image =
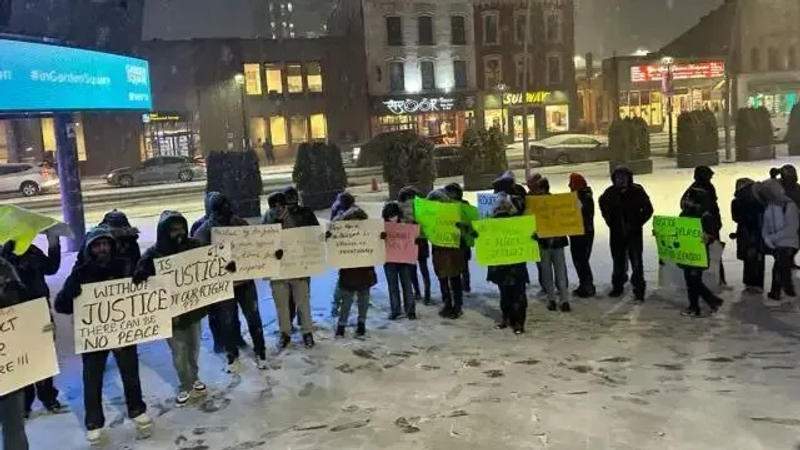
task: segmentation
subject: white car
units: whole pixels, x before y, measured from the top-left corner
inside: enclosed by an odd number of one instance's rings
[[[54,171],[38,164],[26,163],[0,163],[0,192],[19,192],[26,197],[30,197],[57,187],[59,183],[57,176]]]

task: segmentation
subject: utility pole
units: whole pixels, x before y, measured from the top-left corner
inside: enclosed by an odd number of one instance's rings
[[[731,30],[728,55],[725,64],[725,70],[724,99],[725,103],[723,111],[724,140],[725,150],[725,160],[732,163],[732,143],[730,125],[732,106],[731,79],[732,72],[731,65],[734,59],[738,45],[738,34],[740,18],[740,6],[738,1],[733,3],[734,13],[734,18]]]
[[[523,149],[525,173],[525,180],[529,180],[531,169],[529,143],[528,105],[527,98],[530,60],[528,52],[529,51],[530,31],[531,0],[526,0],[526,13],[523,52],[523,84],[522,88],[523,124]]]

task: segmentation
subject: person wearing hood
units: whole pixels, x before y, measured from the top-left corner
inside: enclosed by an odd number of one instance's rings
[[[463,252],[459,247],[454,248],[441,247],[433,244],[432,251],[434,271],[439,281],[444,306],[439,313],[440,317],[456,319],[462,316],[463,297],[462,282],[461,278],[464,270]],[[429,200],[447,203],[451,203],[455,201],[442,189],[435,189],[428,196]],[[463,233],[464,229],[457,224],[459,232]]]
[[[700,218],[703,234],[703,240],[707,246],[720,238],[721,220],[719,208],[717,202],[716,190],[711,182],[714,173],[708,166],[698,166],[695,170],[693,183],[683,195],[680,202],[681,212],[680,217]],[[712,313],[717,311],[723,303],[722,299],[712,293],[704,283],[702,277],[704,268],[682,266],[689,302],[689,306],[682,314],[686,316],[700,317],[701,313],[699,298],[703,298],[710,308]]]
[[[463,254],[464,262],[464,271],[462,275],[462,286],[465,293],[471,292],[471,284],[469,264],[472,257],[471,246],[470,241],[466,240],[471,229],[468,225],[462,234],[460,245]],[[468,201],[463,199],[463,188],[457,183],[450,183],[443,188],[450,198],[457,202],[469,205]]]
[[[228,363],[227,372],[232,373],[239,371],[239,340],[241,340],[241,330],[235,326],[239,308],[244,315],[250,334],[257,363],[260,367],[266,365],[266,350],[263,332],[263,325],[259,310],[257,289],[253,280],[234,282],[234,299],[216,303],[209,308],[209,322],[216,321],[219,332],[224,338]],[[197,230],[193,237],[203,245],[211,245],[211,230],[215,227],[234,227],[249,226],[248,222],[235,215],[233,208],[228,198],[220,193],[212,192],[207,195],[210,212],[208,218]]]
[[[271,224],[276,223],[281,219],[276,216],[279,206],[282,208],[286,206],[286,195],[282,192],[272,192],[267,199],[269,209],[266,211],[261,224]],[[294,323],[297,317],[298,327],[300,327],[300,318],[297,314],[297,309],[293,298],[290,292],[289,303],[289,315],[292,332],[295,332]],[[332,311],[332,318],[338,318],[338,309]],[[334,307],[338,308],[338,304]]]
[[[747,178],[742,178],[736,181],[736,189],[731,205],[731,214],[733,219],[737,224],[736,232],[730,237],[737,240],[737,259],[743,261],[743,283],[747,292],[761,294],[763,291],[765,266],[764,245],[761,233],[765,207],[760,196],[761,184]]]
[[[430,256],[430,249],[428,240],[421,233],[416,241],[418,248],[418,260],[410,275],[411,284],[414,292],[415,300],[423,299],[424,305],[431,305],[431,281],[428,260]],[[406,186],[399,191],[398,198],[398,202],[403,214],[403,221],[407,223],[416,223],[414,220],[414,199],[423,195],[413,186]],[[417,276],[417,268],[422,278],[424,291],[420,290],[419,280]]]
[[[141,437],[149,437],[153,422],[146,412],[146,406],[143,399],[139,374],[139,364],[136,344],[120,348],[82,353],[83,369],[85,423],[89,444],[96,445],[102,440],[105,421],[102,402],[102,391],[104,374],[109,353],[113,353],[122,379],[129,418],[133,421]],[[81,286],[85,284],[126,278],[132,276],[134,268],[129,258],[117,256],[116,242],[110,229],[100,225],[88,231],[84,249],[84,262],[74,267],[57,296],[55,302],[55,309],[58,313],[72,315],[75,299],[81,295]]]
[[[582,298],[593,297],[596,293],[590,261],[593,247],[594,235],[594,222],[595,208],[592,191],[583,175],[576,173],[570,173],[568,186],[571,192],[576,192],[581,205],[581,212],[585,234],[578,236],[569,236],[569,243],[572,259],[579,281],[579,287],[573,291],[573,295]]]
[[[303,277],[294,279],[274,280],[270,282],[280,330],[279,350],[285,349],[291,341],[291,319],[289,311],[290,300],[294,300],[299,314],[299,321],[305,347],[312,348],[315,344],[313,334],[313,325],[311,317],[310,294],[310,277]],[[284,230],[298,227],[319,226],[318,220],[312,209],[300,205],[296,189],[290,186],[283,190],[281,197],[276,197],[275,207],[264,217],[264,224],[280,224]],[[278,253],[282,256],[282,250]]]
[[[193,397],[198,398],[206,395],[207,387],[198,377],[198,363],[201,333],[201,322],[206,313],[205,309],[201,308],[172,318],[173,334],[167,341],[172,354],[173,364],[178,375],[179,383],[179,389],[175,404],[182,406],[189,402]],[[145,252],[140,260],[133,277],[133,282],[139,284],[156,275],[154,260],[203,246],[200,242],[188,237],[188,224],[185,218],[177,211],[163,211],[157,226],[156,243]]]
[[[370,297],[370,288],[377,284],[377,277],[373,266],[367,267],[339,269],[339,277],[334,294],[340,307],[335,337],[344,337],[345,332],[354,298],[357,299],[358,314],[356,336],[364,336]],[[336,201],[339,205],[336,215],[332,218],[332,222],[347,221],[367,220],[368,216],[360,207],[355,204],[355,199],[349,192],[342,192],[338,196]],[[382,233],[380,238],[385,240],[385,233]]]
[[[798,176],[796,168],[790,164],[786,164],[779,169],[780,181],[784,189],[786,196],[789,197],[800,209],[800,184],[798,184]],[[797,264],[794,261],[794,256],[793,258],[793,268],[798,268]]]
[[[131,225],[125,213],[114,208],[112,211],[107,212],[97,226],[106,228],[110,232],[117,243],[117,251],[118,257],[128,260],[131,267],[135,267],[139,260],[141,253],[138,242],[139,230]],[[77,257],[76,264],[80,264],[84,263],[84,252],[79,252]]]
[[[645,298],[646,283],[644,277],[643,254],[643,227],[650,219],[653,213],[653,208],[649,197],[642,186],[634,183],[632,171],[626,167],[617,167],[612,173],[612,185],[606,189],[599,199],[600,210],[610,232],[610,246],[613,263],[612,288],[609,297],[620,297],[624,291],[624,286],[628,279],[628,263],[630,262],[632,272],[631,281],[636,302],[643,302]]]
[[[567,236],[557,236],[559,237],[538,238],[541,260],[538,264],[541,284],[547,296],[548,302],[548,310],[553,311],[559,310],[563,312],[571,312],[569,297],[566,261],[564,248],[569,244]],[[548,178],[541,177],[537,183],[533,185],[529,195],[535,196],[540,195],[551,195]],[[556,288],[559,295],[559,303],[556,302]]]
[[[388,262],[384,264],[384,272],[388,287],[391,311],[389,317],[390,320],[395,320],[400,317],[401,311],[405,311],[406,317],[410,320],[416,320],[416,299],[412,292],[412,284],[411,279],[416,269],[415,265],[392,262]],[[408,223],[403,211],[398,202],[392,201],[388,201],[384,206],[382,213],[383,222],[402,223]],[[401,290],[402,292],[402,303],[401,300]]]
[[[798,209],[797,205],[786,195],[784,189],[779,181],[775,179],[769,179],[762,183],[761,194],[766,202],[762,228],[762,237],[767,248],[775,259],[772,277],[772,285],[768,297],[779,302],[783,293],[791,297],[795,297],[795,291],[791,273],[793,257],[800,245]]]

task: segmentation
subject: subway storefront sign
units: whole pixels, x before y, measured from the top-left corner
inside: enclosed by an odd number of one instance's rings
[[[509,107],[520,106],[526,104],[530,105],[569,104],[569,97],[562,91],[530,91],[526,93],[520,92],[507,92],[500,94],[486,94],[484,97],[484,109],[499,109],[502,107]]]
[[[380,116],[397,115],[410,115],[456,111],[466,111],[474,109],[475,105],[475,96],[466,94],[444,95],[434,95],[427,95],[389,96],[374,97],[372,103],[372,108],[373,114]]]

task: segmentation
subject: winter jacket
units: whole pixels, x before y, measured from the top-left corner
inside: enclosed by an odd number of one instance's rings
[[[680,217],[687,217],[700,218],[704,233],[713,237],[718,241],[720,238],[720,230],[722,226],[720,211],[718,206],[716,192],[713,186],[709,183],[694,181],[682,196],[680,203],[681,211]]]
[[[191,236],[203,245],[207,245],[211,244],[211,230],[213,227],[244,226],[249,225],[248,222],[234,215],[229,201],[225,195],[217,192],[211,192],[207,194],[206,203],[209,208],[209,214],[207,218],[195,231]]]
[[[377,277],[373,266],[365,267],[340,269],[339,274],[339,287],[344,290],[356,292],[366,290],[377,284]],[[337,214],[332,220],[334,222],[340,221],[363,220],[367,220],[368,216],[362,209],[354,205],[345,211],[339,210]]]
[[[129,259],[119,256],[116,242],[111,232],[106,227],[98,226],[88,232],[86,242],[83,249],[84,262],[75,266],[65,282],[55,301],[55,311],[64,314],[73,314],[73,302],[81,293],[81,288],[83,284],[105,281],[130,277],[133,273],[134,268]],[[112,243],[111,259],[107,264],[101,265],[93,259],[90,249],[93,242],[102,238],[110,239]]]
[[[584,227],[584,235],[594,235],[594,226],[595,206],[593,198],[593,190],[587,186],[576,191],[578,198],[581,203],[581,211]]]
[[[434,272],[439,279],[460,277],[465,268],[463,253],[462,248],[446,248],[433,245],[432,250]],[[441,189],[436,189],[429,194],[428,199],[443,202],[452,202],[449,196]]]
[[[25,288],[17,274],[12,264],[0,256],[0,308],[4,308],[12,306],[22,302],[26,300]]]
[[[398,195],[398,204],[403,214],[403,223],[416,223],[414,219],[414,200],[419,194],[417,190],[413,187],[409,186],[401,189]],[[426,261],[430,256],[430,245],[421,230],[420,235],[417,239],[418,253],[418,261]]]
[[[18,256],[12,253],[2,255],[8,262],[12,264],[21,282],[25,287],[25,300],[32,300],[50,297],[50,291],[46,281],[45,276],[51,276],[56,274],[59,270],[61,259],[61,248],[59,244],[48,248],[48,253],[44,254],[38,247],[31,245],[23,255]]]
[[[800,184],[798,184],[798,177],[796,169],[793,165],[788,164],[781,167],[779,171],[781,176],[781,183],[784,189],[786,196],[789,197],[800,209]]]
[[[760,185],[749,179],[739,179],[737,183],[737,188],[731,206],[732,219],[737,223],[737,229],[735,235],[737,242],[737,258],[743,260],[763,251],[764,245],[761,235],[765,207],[758,197],[757,192]]]
[[[623,174],[628,177],[629,183],[628,187],[623,189],[613,185],[606,189],[599,199],[600,210],[612,236],[626,240],[632,237],[641,238],[643,226],[649,221],[653,213],[653,208],[648,195],[641,185],[633,183],[633,173],[627,168],[621,167],[614,170],[612,180],[618,174]]]
[[[131,225],[126,215],[122,212],[115,209],[105,214],[98,226],[106,228],[112,235],[116,242],[117,252],[118,257],[126,259],[131,267],[135,267],[139,260],[141,253],[138,242],[139,230]],[[76,261],[76,266],[84,263],[85,252],[79,252]]]
[[[530,281],[526,263],[519,263],[509,265],[489,266],[487,270],[487,280],[499,286],[511,286],[528,284]],[[517,208],[519,202],[514,202],[511,196],[502,191],[497,193],[498,199],[490,213],[490,218],[504,218],[518,216],[524,214],[524,210]]]
[[[289,206],[289,212],[288,219],[284,221],[272,210],[270,209],[265,215],[262,222],[265,224],[281,224],[283,229],[287,229],[299,227],[314,226],[319,225],[319,221],[313,211],[309,208],[297,205]]]
[[[762,194],[768,203],[765,210],[762,228],[762,237],[768,249],[787,248],[800,249],[800,238],[797,233],[800,226],[800,219],[797,205],[786,196],[783,188],[777,180],[771,179],[762,183]]]

